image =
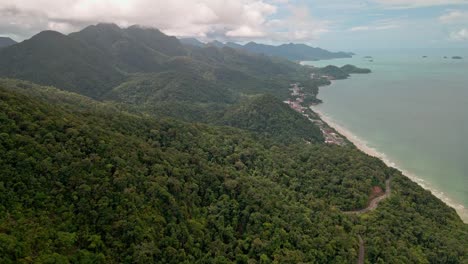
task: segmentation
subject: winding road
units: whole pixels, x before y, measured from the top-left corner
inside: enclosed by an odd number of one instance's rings
[[[386,185],[386,189],[384,194],[375,198],[371,200],[368,206],[362,209],[358,210],[349,211],[345,211],[342,213],[349,214],[363,214],[376,209],[380,201],[381,201],[389,197],[391,193],[391,188],[390,183],[392,178],[388,178],[385,183]]]
[[[379,203],[383,200],[389,197],[391,193],[391,188],[390,184],[392,179],[392,177],[391,177],[385,181],[386,187],[385,193],[383,195],[376,197],[370,201],[369,205],[363,209],[350,211],[345,211],[342,213],[349,214],[363,214],[376,209]],[[361,236],[359,235],[358,234],[359,246],[358,260],[357,263],[360,264],[364,264],[365,254],[365,249],[364,242]]]

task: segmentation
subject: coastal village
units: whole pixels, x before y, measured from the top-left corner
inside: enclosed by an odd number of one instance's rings
[[[303,106],[306,94],[303,92],[303,88],[300,83],[294,83],[290,85],[290,98],[283,102],[290,106],[294,110],[300,113],[311,121],[315,123],[320,129],[325,139],[325,143],[329,144],[333,144],[341,146],[347,145],[345,139],[329,126],[318,117],[317,114],[312,111],[309,106],[307,107]]]

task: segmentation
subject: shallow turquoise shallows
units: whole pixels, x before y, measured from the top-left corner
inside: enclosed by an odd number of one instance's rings
[[[384,154],[397,167],[419,179],[419,183],[429,189],[440,198],[457,209],[462,218],[467,222],[468,194],[468,51],[427,51],[423,52],[382,52],[362,53],[351,59],[343,59],[303,63],[316,66],[353,64],[360,67],[370,68],[373,72],[366,75],[353,75],[350,79],[335,81],[331,86],[321,87],[319,97],[325,102],[316,108],[324,114],[356,136],[366,142],[366,145]],[[459,55],[465,58],[461,60],[455,60],[450,57]],[[363,56],[373,56],[372,62]]]

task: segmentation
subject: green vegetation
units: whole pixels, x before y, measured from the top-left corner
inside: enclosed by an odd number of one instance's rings
[[[148,119],[110,112],[102,105],[99,111],[71,112],[61,109],[62,105],[52,106],[10,91],[1,90],[1,148],[1,196],[2,263],[22,261],[32,258],[36,261],[69,261],[131,262],[158,261],[162,263],[190,262],[196,259],[203,262],[260,260],[268,256],[278,260],[292,258],[305,261],[348,261],[354,256],[353,237],[347,236],[342,225],[347,225],[336,210],[331,210],[326,199],[315,199],[312,195],[295,191],[297,180],[299,155],[291,148],[268,148],[247,133],[235,129],[186,124],[170,121]],[[323,177],[312,186],[318,190],[326,188],[340,188],[347,192],[343,185],[331,186],[326,179],[328,172],[323,168]],[[302,164],[308,163],[307,155],[320,155],[320,148],[304,149]],[[326,246],[331,243],[345,246],[325,251]],[[350,175],[349,180],[355,184],[366,188]],[[328,227],[316,228],[328,222],[334,224]],[[342,199],[342,203],[349,204],[353,199]],[[360,197],[367,197],[365,189]],[[381,176],[377,172],[375,182]]]
[[[0,259],[2,263],[27,262],[125,262],[188,263],[196,261],[202,263],[225,262],[287,262],[350,263],[357,259],[357,234],[362,234],[367,244],[369,261],[428,263],[460,263],[466,254],[467,229],[453,210],[396,171],[388,168],[379,160],[368,156],[354,148],[301,143],[284,145],[238,129],[180,122],[166,119],[155,119],[119,111],[119,106],[111,103],[100,103],[82,96],[15,80],[2,80],[0,87],[0,118],[2,124],[0,134],[0,231]],[[361,208],[367,204],[372,186],[384,186],[384,180],[394,175],[394,195],[375,212],[359,217],[345,215],[340,211]],[[273,97],[256,98],[274,104]],[[432,255],[437,246],[437,256]]]
[[[135,72],[150,72],[157,71],[161,66],[169,57],[186,55],[186,51],[176,38],[167,36],[160,32],[159,30],[134,26],[123,29],[114,24],[99,24],[95,26],[90,26],[78,32],[70,34],[70,37],[86,44],[90,47],[98,50],[107,57],[110,63],[121,71],[132,73]]]
[[[353,65],[348,64],[341,67],[341,70],[349,74],[366,74],[371,73],[371,69],[359,68]]]
[[[123,75],[108,64],[107,59],[104,55],[95,49],[91,49],[82,43],[74,40],[69,37],[53,31],[45,31],[38,34],[30,39],[15,45],[4,48],[0,50],[0,76],[29,80],[40,84],[53,85],[68,90],[96,98],[100,96],[118,83],[123,79]]]
[[[21,43],[2,49],[0,53],[0,76],[26,80],[45,85],[51,85],[101,100],[119,100],[126,103],[143,104],[151,108],[156,104],[172,102],[177,106],[187,101],[206,103],[209,99],[210,103],[216,102],[231,103],[241,94],[250,94],[269,93],[281,98],[287,97],[287,87],[291,81],[308,80],[308,71],[299,65],[286,60],[248,53],[228,47],[219,48],[213,47],[184,47],[176,38],[165,35],[158,30],[134,26],[124,29],[112,24],[97,24],[67,36],[53,31],[45,31]]]
[[[348,58],[352,57],[353,53],[341,52],[332,52],[316,47],[312,47],[305,44],[293,44],[295,43],[284,44],[277,46],[263,44],[259,44],[254,42],[250,42],[244,45],[239,44],[230,42],[224,44],[220,42],[211,42],[206,45],[213,45],[218,47],[222,47],[226,46],[238,49],[247,51],[252,53],[263,54],[271,56],[279,57],[295,61],[309,61],[326,59],[341,58]],[[194,43],[193,40],[190,44]]]
[[[368,69],[359,68],[353,65],[348,64],[341,67],[339,67],[331,65],[321,68],[313,68],[313,72],[320,75],[324,76],[328,76],[332,78],[333,79],[344,79],[348,78],[351,74],[362,74],[369,73],[372,71]]]
[[[255,132],[260,135],[268,137],[272,137],[276,140],[282,142],[289,142],[298,140],[303,142],[323,142],[323,138],[319,128],[303,116],[298,114],[287,105],[270,95],[262,95],[256,97],[241,104],[233,107],[227,111],[221,123],[230,126],[244,129]]]
[[[280,101],[289,97],[289,84],[300,82],[307,104],[317,102],[318,87],[330,83],[324,76],[310,79],[311,73],[326,75],[336,78],[366,71],[353,66],[316,68],[304,67],[289,61],[248,53],[227,47],[183,47],[177,40],[156,30],[133,27],[122,29],[110,24],[101,24],[67,36],[54,32],[42,32],[31,39],[0,50],[0,75],[30,80],[0,79],[0,263],[351,263],[357,260],[359,235],[365,240],[367,263],[467,263],[468,226],[462,222],[454,210],[380,160],[362,153],[351,144],[344,146],[326,145],[317,126]],[[392,177],[392,196],[380,203],[376,210],[364,215],[349,215],[342,212],[363,208],[369,203],[373,187],[385,188],[385,180]],[[34,83],[56,85],[59,89]],[[308,115],[317,118],[310,109]]]

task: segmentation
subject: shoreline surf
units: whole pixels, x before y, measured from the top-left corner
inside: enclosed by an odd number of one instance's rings
[[[468,208],[466,208],[449,197],[444,193],[438,190],[425,180],[406,170],[393,161],[384,153],[374,148],[369,146],[367,142],[354,134],[342,125],[319,109],[318,110],[318,105],[310,106],[310,109],[319,115],[322,120],[326,122],[329,126],[333,128],[339,133],[345,137],[351,142],[359,149],[365,153],[371,156],[376,157],[382,160],[387,166],[395,168],[401,171],[403,175],[415,182],[423,188],[429,191],[434,195],[441,200],[450,207],[454,208],[464,223],[468,223]]]

